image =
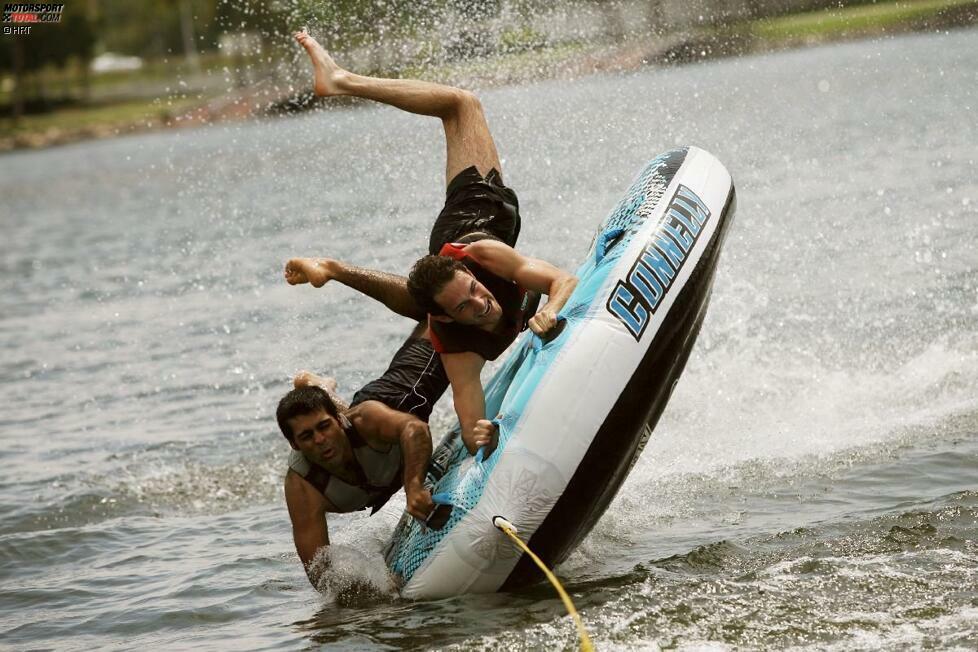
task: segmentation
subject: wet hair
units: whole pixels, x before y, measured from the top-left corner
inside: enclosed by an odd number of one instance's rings
[[[442,289],[445,285],[453,279],[457,270],[470,275],[469,270],[460,262],[448,256],[428,255],[418,260],[411,269],[407,283],[408,290],[418,305],[429,314],[436,315],[442,315],[446,312],[435,302],[434,298]]]
[[[278,424],[283,434],[290,442],[294,443],[294,435],[288,422],[293,417],[309,414],[323,409],[332,417],[339,419],[338,409],[326,391],[319,386],[307,386],[294,389],[284,396],[279,402],[276,413]]]

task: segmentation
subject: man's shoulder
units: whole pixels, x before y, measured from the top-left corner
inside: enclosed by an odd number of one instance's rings
[[[515,249],[504,243],[497,240],[487,239],[481,240],[465,245],[464,251],[466,255],[478,262],[482,263],[491,261],[497,257],[503,255],[508,255],[515,253]]]
[[[312,489],[312,486],[305,477],[298,472],[294,468],[289,468],[286,473],[284,480],[284,484],[287,498],[290,491],[304,491],[307,487]]]
[[[386,426],[394,425],[408,418],[417,418],[407,413],[398,411],[377,400],[367,400],[348,409],[345,414],[356,431],[358,435],[369,443],[378,443],[383,441],[381,435]]]
[[[340,512],[315,486],[299,473],[290,468],[286,474],[284,482],[284,489],[286,501],[291,516],[294,521],[298,518],[321,512]]]
[[[353,426],[359,430],[359,426],[365,423],[369,424],[374,419],[378,417],[385,405],[379,401],[371,399],[356,404],[347,409],[343,415]]]
[[[302,503],[319,498],[325,500],[325,497],[302,475],[290,467],[285,476],[284,483],[285,495],[287,503],[292,504],[297,502]]]
[[[518,272],[527,263],[528,259],[507,244],[501,242],[488,240],[480,241],[467,246],[477,248],[467,258],[464,262],[477,277],[481,274],[486,277],[481,280],[485,285],[487,281],[502,285],[516,285]],[[473,269],[469,263],[474,263],[477,269]]]

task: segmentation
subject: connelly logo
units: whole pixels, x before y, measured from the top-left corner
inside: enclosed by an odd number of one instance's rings
[[[3,23],[59,23],[64,9],[64,4],[50,3],[5,3],[3,13]]]
[[[625,280],[619,280],[607,303],[607,309],[624,325],[638,342],[657,308],[681,269],[711,215],[709,210],[700,198],[689,188],[680,184],[666,210],[662,221],[654,232],[627,274]]]

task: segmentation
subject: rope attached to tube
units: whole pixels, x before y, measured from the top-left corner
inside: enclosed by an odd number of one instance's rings
[[[569,596],[557,578],[534,552],[517,536],[517,529],[506,519],[500,516],[494,516],[492,520],[493,525],[509,536],[515,544],[525,552],[534,561],[557,591],[566,609],[573,619],[581,640],[581,650],[585,652],[593,652],[594,649],[583,623]]]

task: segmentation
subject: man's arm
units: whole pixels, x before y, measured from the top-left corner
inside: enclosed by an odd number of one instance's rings
[[[556,315],[563,307],[573,292],[577,284],[577,277],[543,260],[523,256],[504,243],[490,240],[483,240],[468,245],[465,250],[467,254],[487,270],[500,277],[517,283],[526,288],[548,296],[548,302],[529,322],[530,330],[539,335],[544,334],[556,325]]]
[[[400,446],[404,464],[403,478],[407,502],[406,508],[409,514],[421,520],[426,519],[434,508],[430,493],[424,486],[424,481],[432,451],[431,435],[427,424],[411,414],[394,410],[378,401],[365,401],[354,408],[348,414],[361,436],[368,439],[390,444],[396,443]]]
[[[491,424],[486,422],[484,389],[481,382],[480,373],[485,363],[485,359],[475,352],[464,352],[460,353],[440,354],[448,378],[452,386],[454,405],[462,430],[461,434],[463,442],[470,453],[474,455],[481,446],[490,445],[492,436]]]
[[[285,278],[291,284],[311,283],[315,287],[321,287],[330,280],[335,280],[361,293],[382,303],[392,311],[405,317],[418,321],[424,320],[427,314],[417,305],[407,289],[407,278],[398,275],[359,267],[333,259],[293,258],[286,263]]]
[[[298,474],[290,470],[285,477],[285,495],[292,526],[295,546],[312,586],[317,587],[322,568],[313,568],[311,564],[318,550],[329,545],[328,533],[325,514],[332,509],[328,501]]]

